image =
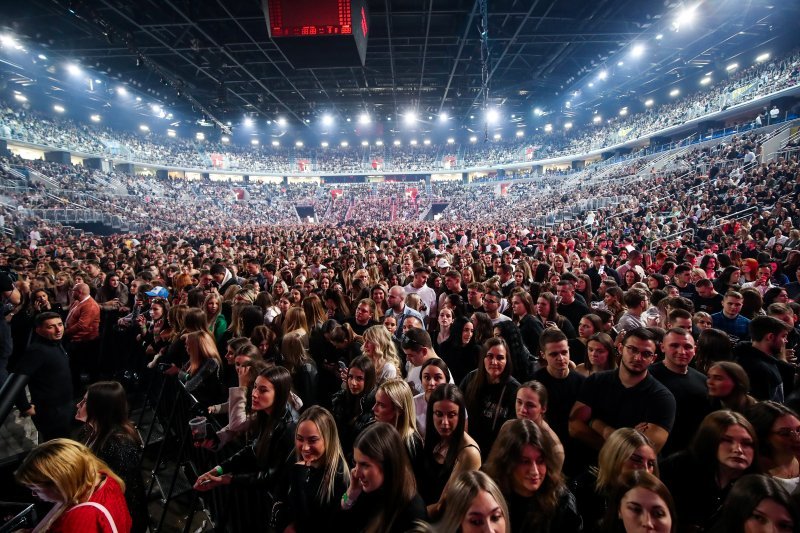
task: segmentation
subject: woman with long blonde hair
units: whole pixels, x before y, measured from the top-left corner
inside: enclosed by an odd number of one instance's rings
[[[227,329],[228,325],[224,315],[222,313],[222,299],[219,294],[215,292],[211,292],[206,297],[203,304],[203,310],[206,315],[208,329],[213,334],[215,341],[219,342]]]
[[[398,431],[404,443],[415,475],[422,471],[424,459],[423,452],[423,441],[417,429],[416,420],[416,413],[413,400],[413,393],[408,383],[401,379],[391,379],[378,386],[373,407],[373,413],[376,421],[389,423]]]
[[[189,359],[180,370],[174,365],[164,373],[168,375],[176,375],[185,384],[186,390],[194,395],[200,404],[205,406],[217,404],[224,398],[223,389],[219,374],[222,364],[213,336],[206,330],[189,332],[184,336],[185,344]]]
[[[30,452],[15,473],[16,481],[27,487],[40,499],[56,504],[34,529],[35,533],[49,531],[98,533],[109,529],[128,532],[133,524],[124,498],[125,484],[104,462],[96,457],[86,446],[68,439],[54,439],[38,446]]]
[[[400,374],[400,367],[401,363],[397,354],[397,350],[389,332],[383,325],[379,325],[368,328],[364,333],[363,338],[364,344],[362,350],[372,361],[376,371],[377,383],[380,384],[390,379],[397,378]]]

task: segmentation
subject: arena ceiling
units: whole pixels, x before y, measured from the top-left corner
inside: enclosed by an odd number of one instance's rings
[[[260,0],[29,0],[5,4],[2,25],[49,50],[50,55],[76,59],[186,112],[205,113],[218,121],[239,124],[245,115],[272,120],[283,115],[292,123],[311,127],[323,113],[333,113],[342,122],[366,111],[378,122],[396,120],[411,108],[425,119],[447,112],[456,127],[468,126],[482,108],[480,0],[368,0],[370,29],[365,66],[296,69],[269,36]],[[529,120],[535,107],[567,117],[626,100],[640,100],[724,66],[736,58],[763,48],[776,54],[796,45],[790,27],[799,19],[800,3],[774,0],[707,0],[696,4],[697,21],[676,31],[671,26],[683,4],[670,0],[488,0],[490,102],[521,121]],[[645,52],[639,60],[629,59],[629,51],[636,42],[645,43]],[[607,81],[596,78],[603,69],[608,75]]]

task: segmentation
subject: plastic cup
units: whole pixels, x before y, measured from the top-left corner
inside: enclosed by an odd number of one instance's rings
[[[207,418],[203,416],[199,416],[194,418],[189,421],[189,425],[192,435],[194,441],[201,441],[205,439],[207,434]]]

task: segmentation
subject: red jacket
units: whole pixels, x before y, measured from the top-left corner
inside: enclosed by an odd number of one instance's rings
[[[91,297],[80,303],[76,302],[70,307],[65,326],[65,331],[64,336],[72,341],[80,342],[93,340],[99,337],[100,311],[99,304]]]

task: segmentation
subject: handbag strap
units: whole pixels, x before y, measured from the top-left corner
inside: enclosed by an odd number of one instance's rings
[[[80,507],[93,507],[97,509],[103,513],[107,519],[111,527],[112,533],[118,533],[116,525],[111,514],[108,509],[104,506],[98,503],[94,502],[86,502],[74,506],[67,512],[71,512]]]

